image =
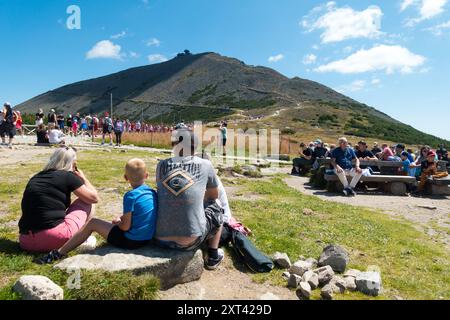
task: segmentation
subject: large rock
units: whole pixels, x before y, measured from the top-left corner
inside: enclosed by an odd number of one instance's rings
[[[295,262],[291,267],[289,271],[291,274],[295,274],[300,276],[301,278],[305,272],[312,269],[313,267],[313,265],[309,262],[304,261],[300,260],[300,261]]]
[[[312,258],[309,258],[305,260],[307,262],[311,264],[313,268],[316,268],[318,265],[318,261],[316,259]]]
[[[291,266],[291,262],[287,254],[285,253],[276,252],[273,256],[272,261],[278,266],[285,269],[289,269]]]
[[[299,299],[306,299],[306,300],[310,299],[311,294],[312,290],[311,286],[306,282],[301,282],[296,292],[297,295]]]
[[[333,245],[328,245],[323,251],[319,259],[319,266],[331,266],[334,272],[343,273],[346,268],[349,261],[349,258],[347,253],[344,249],[339,246]]]
[[[75,256],[64,260],[54,267],[63,270],[71,270],[75,269],[88,270],[97,270],[111,272],[128,271],[137,274],[149,273],[159,278],[161,289],[168,289],[176,285],[198,280],[202,275],[204,268],[204,263],[201,251],[191,252],[186,252],[164,249],[153,246],[149,246],[136,250],[131,251],[123,250],[109,246],[98,249],[91,254],[84,254]]]
[[[260,299],[261,300],[267,300],[265,301],[274,300],[282,300],[278,296],[270,292],[267,292],[267,293],[261,296]]]
[[[322,299],[327,300],[331,300],[334,298],[334,294],[338,291],[337,287],[333,284],[331,283],[326,284],[321,290],[321,295]]]
[[[307,282],[310,286],[312,290],[315,290],[319,285],[319,278],[318,274],[314,273],[314,272],[310,270],[306,272],[305,272],[302,279],[303,282]]]
[[[289,279],[288,280],[288,287],[296,289],[299,285],[303,278],[295,274],[291,274]]]
[[[346,288],[346,284],[345,280],[341,277],[335,275],[330,282],[331,284],[335,286],[337,290],[336,292],[344,294],[343,293],[345,292]]]
[[[348,277],[352,277],[356,279],[356,278],[361,272],[361,271],[354,269],[349,269],[349,270],[345,272],[344,277],[344,278]]]
[[[335,274],[333,270],[330,266],[326,266],[313,270],[317,275],[318,273],[319,281],[319,285],[322,286],[323,286],[329,283],[332,279]]]
[[[382,285],[381,276],[379,272],[369,271],[371,272],[362,272],[356,276],[356,286],[358,291],[371,296],[378,296],[381,291]]]
[[[349,276],[348,277],[344,277],[345,287],[348,291],[352,292],[356,291],[357,287],[356,286],[356,278]]]
[[[63,300],[64,296],[63,289],[46,277],[37,275],[30,276],[23,276],[14,284],[13,289],[15,292],[21,295],[23,300]]]

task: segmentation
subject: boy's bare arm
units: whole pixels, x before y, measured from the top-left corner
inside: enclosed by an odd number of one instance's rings
[[[122,231],[128,231],[131,229],[132,219],[132,214],[131,212],[123,215],[119,218],[115,219],[113,222],[113,224],[117,225]]]

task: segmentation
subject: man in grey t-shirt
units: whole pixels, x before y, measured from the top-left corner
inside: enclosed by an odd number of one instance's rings
[[[218,188],[219,183],[211,162],[194,156],[196,147],[198,143],[192,131],[185,129],[173,131],[172,137],[175,157],[161,161],[158,165],[156,171],[156,179],[158,187],[158,214],[155,238],[160,245],[174,249],[185,250],[194,250],[198,248],[204,243],[208,246],[208,257],[205,261],[205,267],[211,270],[216,269],[223,259],[224,255],[222,250],[218,249],[222,231],[223,217],[223,210],[217,202],[219,194]],[[208,201],[205,209],[204,199]]]

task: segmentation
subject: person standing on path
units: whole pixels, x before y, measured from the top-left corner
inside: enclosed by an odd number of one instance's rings
[[[227,147],[228,131],[228,125],[226,122],[222,122],[222,123],[219,129],[221,131],[222,139],[223,155],[226,156],[227,154],[226,145]]]

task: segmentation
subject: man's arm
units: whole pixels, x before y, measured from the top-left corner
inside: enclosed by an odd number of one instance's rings
[[[208,201],[214,201],[219,198],[219,191],[218,187],[213,187],[215,188],[207,188],[205,194],[205,199]]]
[[[335,169],[337,173],[342,173],[343,171],[343,169],[337,164],[336,159],[337,158],[332,158],[331,160],[331,164]]]
[[[357,173],[362,173],[362,169],[360,167],[360,160],[356,157],[355,156],[356,161],[355,165],[355,169]]]

